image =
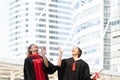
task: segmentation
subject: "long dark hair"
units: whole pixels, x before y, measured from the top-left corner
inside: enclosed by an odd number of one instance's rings
[[[36,44],[32,44],[28,47],[27,52],[27,56],[28,58],[30,54],[31,56],[32,52],[30,51],[31,47],[32,46]]]
[[[79,51],[80,55],[79,53],[78,58],[82,55],[82,50],[78,47],[77,47]]]

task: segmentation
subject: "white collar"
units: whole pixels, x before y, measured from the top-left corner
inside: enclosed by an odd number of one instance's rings
[[[80,57],[76,59],[74,60],[77,61],[81,59],[81,57]]]

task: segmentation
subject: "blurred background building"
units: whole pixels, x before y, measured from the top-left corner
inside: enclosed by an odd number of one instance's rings
[[[73,13],[74,15],[73,19],[74,27],[75,27],[73,35],[74,35],[74,40],[73,38],[74,45],[81,47],[84,53],[83,58],[84,59],[89,63],[91,70],[91,71],[96,69],[97,70],[104,68],[104,69],[109,70],[110,70],[110,38],[110,27],[108,27],[109,21],[108,21],[110,17],[110,1],[108,0],[97,0],[99,1],[93,0],[75,0],[74,3],[73,7],[74,11],[72,11],[77,13]],[[107,31],[104,30],[107,29]]]
[[[84,52],[83,59],[84,59],[89,63],[91,71],[98,70],[99,72],[99,69],[108,70],[115,72],[120,72],[120,63],[119,65],[120,58],[119,54],[120,50],[119,48],[120,44],[120,40],[119,42],[120,36],[120,10],[118,9],[120,6],[120,0],[114,0],[116,1],[108,0],[74,0],[73,7],[73,26],[75,27],[73,31],[74,32],[73,34],[74,38],[73,39],[74,45],[81,47]],[[77,13],[74,13],[75,12]]]
[[[71,1],[69,0],[31,0],[10,0],[9,3],[9,22],[10,20],[9,29],[9,42],[10,54],[13,56],[18,57],[25,58],[27,52],[27,48],[30,44],[34,43],[38,45],[40,49],[42,46],[46,46],[47,48],[47,54],[48,58],[52,61],[56,61],[56,57],[58,56],[58,49],[57,51],[58,46],[63,46],[68,35],[71,30],[71,23],[72,25],[71,16],[72,16],[71,11]],[[71,44],[69,43],[65,51],[70,51],[71,47],[70,48]],[[65,52],[64,56],[68,57],[70,55]]]

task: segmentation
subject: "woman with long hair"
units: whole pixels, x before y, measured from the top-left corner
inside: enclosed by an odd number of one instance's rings
[[[46,47],[42,47],[41,50],[41,54],[40,56],[38,49],[39,51],[39,47],[37,45],[33,44],[32,44],[28,47],[28,51],[27,49],[28,53],[27,56],[24,61],[24,80],[49,80],[48,75],[49,74],[51,74],[55,72],[56,70],[56,68],[54,68],[55,66],[47,60],[46,55],[45,57],[46,51]]]

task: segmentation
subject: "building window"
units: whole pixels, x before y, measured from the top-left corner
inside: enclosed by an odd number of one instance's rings
[[[41,38],[46,38],[46,35],[36,35],[36,37]]]
[[[24,4],[28,5],[30,3],[27,2]]]
[[[27,27],[28,27],[28,24],[24,25]]]
[[[46,44],[46,41],[43,41],[37,40],[36,43],[45,44]]]
[[[29,21],[29,19],[25,19],[25,21]]]
[[[46,24],[37,24],[38,27],[46,27]]]
[[[51,56],[58,56],[58,53],[50,53]]]
[[[25,30],[25,32],[28,32],[28,30]]]
[[[30,10],[28,9],[30,8],[25,8],[26,11]]]
[[[28,16],[30,14],[27,13],[24,15]]]
[[[46,32],[46,30],[37,29],[34,31],[39,32],[47,33]]]
[[[35,2],[36,5],[44,5],[42,6],[46,5],[46,3],[40,2]]]
[[[115,35],[117,36],[113,36],[113,39],[118,38],[120,38],[120,35]]]

